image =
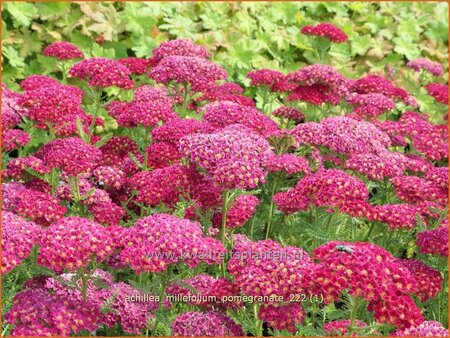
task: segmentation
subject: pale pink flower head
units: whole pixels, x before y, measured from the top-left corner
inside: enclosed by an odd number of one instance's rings
[[[90,58],[77,63],[70,68],[69,73],[72,77],[87,80],[90,86],[103,88],[104,87],[116,86],[125,89],[129,89],[133,87],[133,82],[130,78],[131,73],[129,69],[118,61],[110,59],[97,57],[99,58]]]
[[[441,76],[443,72],[443,70],[442,65],[437,62],[434,62],[426,58],[419,58],[415,60],[413,60],[408,62],[406,66],[416,71],[417,72],[424,70],[435,76]]]
[[[417,337],[446,337],[449,335],[449,331],[439,322],[435,321],[423,321],[420,325],[416,325],[406,328],[397,330],[393,334],[394,336]]]
[[[63,60],[84,58],[83,52],[75,45],[65,41],[58,41],[60,42],[55,42],[47,46],[43,51],[43,56],[56,57],[61,61]]]

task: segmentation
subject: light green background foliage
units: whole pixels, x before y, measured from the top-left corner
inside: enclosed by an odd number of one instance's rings
[[[334,23],[348,34],[350,43],[336,44],[331,49],[331,64],[347,76],[357,77],[366,72],[383,72],[387,63],[401,73],[407,71],[403,66],[408,60],[424,56],[447,65],[448,17],[448,4],[444,2],[386,2],[382,3],[342,2],[121,2],[86,3],[53,2],[49,3],[9,2],[3,4],[2,27],[3,81],[13,88],[17,88],[17,82],[31,74],[45,74],[52,70],[54,61],[41,55],[42,49],[51,42],[65,40],[75,43],[88,55],[119,58],[128,56],[149,57],[153,49],[163,41],[179,37],[189,38],[207,47],[214,54],[213,59],[228,69],[230,79],[245,83],[245,76],[249,70],[259,68],[271,68],[289,72],[304,64],[316,62],[309,38],[299,33],[304,25],[326,21]],[[106,41],[101,45],[94,41],[100,35]]]

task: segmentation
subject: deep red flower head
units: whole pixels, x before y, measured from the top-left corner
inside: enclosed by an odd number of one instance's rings
[[[307,25],[302,28],[301,33],[308,35],[320,36],[328,38],[332,42],[341,43],[347,41],[348,37],[342,30],[330,23],[321,23],[315,26]]]
[[[71,76],[89,81],[89,85],[95,87],[106,87],[115,86],[126,89],[132,88],[134,84],[129,77],[131,73],[129,69],[118,61],[105,58],[90,58],[77,63],[70,68],[69,73]]]
[[[58,42],[55,42],[47,46],[43,51],[43,56],[56,57],[60,60],[75,59],[80,58],[84,58],[83,52],[76,46],[68,42],[62,41]]]

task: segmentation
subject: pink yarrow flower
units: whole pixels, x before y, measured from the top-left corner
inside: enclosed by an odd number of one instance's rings
[[[340,43],[345,42],[348,38],[346,34],[342,30],[330,23],[320,23],[315,26],[307,25],[301,29],[301,33],[308,35],[319,36],[327,38],[332,42]]]
[[[43,56],[56,57],[61,61],[64,60],[73,59],[84,58],[83,52],[75,45],[65,41],[61,41],[59,42],[55,42],[47,46],[43,51]]]
[[[129,89],[133,87],[133,83],[129,76],[131,73],[129,69],[118,61],[105,58],[90,58],[77,63],[70,68],[69,73],[71,76],[88,81],[90,86],[97,87],[105,87],[116,86],[125,89]]]

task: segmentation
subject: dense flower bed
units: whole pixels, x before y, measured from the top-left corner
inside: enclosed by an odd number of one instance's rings
[[[248,75],[252,89],[263,101],[255,102],[238,83],[227,82],[227,71],[212,61],[209,51],[185,38],[161,43],[148,59],[132,58],[123,59],[89,58],[69,41],[50,44],[42,52],[60,66],[61,73],[30,76],[20,83],[22,90],[16,93],[2,84],[3,201],[2,270],[11,300],[4,318],[5,330],[13,335],[136,335],[223,336],[299,334],[308,335],[447,335],[448,249],[448,131],[443,116],[431,118],[418,110],[416,95],[377,73],[352,79],[326,64],[305,65],[288,74],[269,69],[252,70]],[[420,58],[407,64],[405,71],[422,73],[418,89],[424,88],[438,105],[448,105],[448,86],[432,79],[442,74],[441,64]],[[301,29],[312,41],[322,59],[332,43],[347,44],[347,34],[332,24],[322,23]]]

